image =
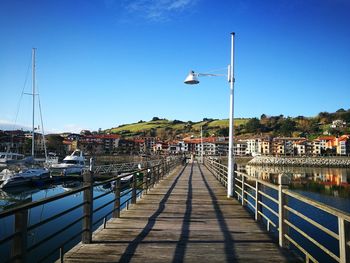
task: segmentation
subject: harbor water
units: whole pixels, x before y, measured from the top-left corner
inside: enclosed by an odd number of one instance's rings
[[[35,247],[28,255],[29,262],[35,262],[48,252],[56,248],[57,244],[60,244],[76,234],[78,236],[65,245],[64,250],[67,251],[80,241],[80,235],[79,233],[82,229],[82,221],[78,220],[83,213],[83,207],[80,207],[63,216],[28,232],[27,248],[54,234],[54,237],[36,249]],[[82,185],[81,181],[67,181],[63,183],[52,184],[34,188],[35,187],[18,188],[5,191],[0,190],[0,209],[4,210],[69,191]],[[83,191],[78,193],[28,210],[28,226],[39,223],[52,216],[82,203],[83,199]],[[5,237],[11,235],[14,231],[14,216],[9,216],[4,218],[0,219],[0,236]],[[93,218],[94,230],[103,224],[103,220],[99,219],[110,212],[113,208],[113,202],[95,213]],[[94,201],[94,208],[99,207],[115,198],[114,192],[112,192]],[[94,197],[98,196],[111,191],[111,185],[107,184],[102,186],[94,187]],[[0,246],[0,253],[3,259],[9,258],[11,251],[11,243],[9,242],[4,245]],[[42,262],[53,262],[59,258],[59,248],[53,255]],[[131,196],[131,192],[121,198],[121,204]],[[71,226],[63,231],[58,230],[63,229],[69,225]],[[112,217],[108,214],[107,219]],[[126,189],[123,191],[127,192],[130,190]],[[74,225],[71,223],[77,221]]]

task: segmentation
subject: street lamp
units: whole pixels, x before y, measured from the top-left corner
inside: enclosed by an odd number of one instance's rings
[[[234,80],[235,82],[234,75],[234,41],[235,35],[234,31],[231,35],[231,62],[228,68],[228,72],[227,76],[230,86],[230,111],[229,116],[230,114],[229,121],[229,148],[228,165],[227,188],[227,196],[232,198],[234,189],[234,154],[233,146],[234,124],[234,109],[233,105],[234,97],[233,98],[234,92]],[[191,70],[189,74],[186,78],[184,82],[186,84],[198,84],[199,82],[198,77],[205,76],[226,76],[226,75],[219,74],[197,73]]]

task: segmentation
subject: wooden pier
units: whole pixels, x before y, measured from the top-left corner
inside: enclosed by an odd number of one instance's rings
[[[286,250],[280,248],[275,240],[260,226],[237,200],[226,198],[226,190],[204,166],[194,163],[178,168],[153,188],[139,201],[128,209],[121,212],[120,218],[114,218],[108,221],[105,228],[102,227],[93,234],[92,244],[79,244],[64,255],[64,262],[192,262],[299,262],[299,260]]]

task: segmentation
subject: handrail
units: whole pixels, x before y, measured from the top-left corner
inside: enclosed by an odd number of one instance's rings
[[[341,218],[350,222],[350,213],[347,213],[335,208],[331,207],[326,204],[324,204],[312,199],[297,193],[286,189],[282,192],[301,201],[308,204],[313,206],[328,213]]]
[[[23,210],[27,210],[36,207],[55,201],[80,192],[87,189],[86,185],[72,190],[49,197],[36,201],[34,201],[28,204],[25,204],[3,211],[0,212],[0,219],[14,214]]]
[[[249,208],[253,210],[255,215],[255,220],[263,223],[266,220],[268,232],[270,228],[270,225],[274,226],[278,234],[278,241],[280,246],[288,248],[290,243],[305,256],[305,261],[317,262],[317,255],[312,254],[307,246],[291,235],[290,229],[294,230],[293,235],[297,233],[311,242],[316,248],[321,250],[334,260],[343,263],[350,262],[350,214],[324,204],[288,189],[288,185],[276,185],[248,175],[239,171],[235,171],[234,186],[237,200],[238,198],[244,207],[249,203]],[[300,210],[296,207],[291,207],[288,203],[290,198],[293,198],[304,203],[314,209],[325,212],[331,217],[332,216],[337,219],[338,231],[335,232],[315,219],[310,218],[302,209]],[[338,248],[334,249],[327,244],[321,244],[317,239],[319,235],[314,233],[310,233],[310,229],[304,229],[305,224],[298,226],[294,223],[295,218],[290,218],[288,213],[296,215],[300,220],[313,226],[323,233],[338,241]],[[222,184],[226,186],[227,182],[227,168],[221,164],[210,158],[204,158],[204,164]],[[277,218],[278,224],[275,224],[266,213],[267,211],[273,214]],[[271,195],[270,191],[262,191],[261,187],[262,185],[274,191],[278,198]],[[278,204],[278,209],[272,208],[268,203]],[[255,187],[245,182],[249,180],[255,182]],[[283,183],[282,174],[279,182]]]
[[[94,183],[93,178],[95,169],[92,167],[91,171],[85,171],[83,175],[84,179],[84,185],[75,189],[27,204],[22,205],[5,211],[0,212],[0,219],[5,217],[14,216],[14,223],[15,227],[12,233],[0,240],[0,246],[6,243],[12,242],[12,250],[11,257],[6,261],[26,261],[27,254],[31,251],[40,247],[57,236],[60,232],[68,229],[79,222],[82,222],[82,230],[77,234],[73,234],[74,238],[70,237],[61,243],[53,250],[48,254],[40,256],[42,260],[49,258],[60,249],[61,258],[65,252],[63,248],[68,243],[80,236],[83,243],[88,243],[92,241],[92,232],[94,227],[103,219],[104,220],[103,227],[109,216],[118,217],[123,207],[136,203],[138,198],[145,193],[167,174],[179,164],[182,158],[178,156],[176,157],[169,157],[163,160],[159,160],[147,163],[154,165],[152,166],[148,165],[143,169],[110,178],[101,182]],[[31,209],[62,199],[80,192],[84,192],[83,201],[77,204],[34,224],[28,226],[28,216]],[[39,240],[35,243],[27,244],[27,233],[39,227],[49,223],[81,207],[83,208],[83,213],[69,221],[59,229],[54,229],[43,239]],[[105,184],[115,182],[109,191],[94,197],[93,189]],[[93,223],[93,214],[108,208],[112,204],[110,211]],[[99,207],[94,207],[94,201],[99,200],[103,197],[115,193],[112,199],[108,198],[99,203]],[[121,179],[129,176],[133,176],[125,185],[121,186]],[[126,199],[121,203],[121,198]],[[142,180],[139,184],[136,180]]]

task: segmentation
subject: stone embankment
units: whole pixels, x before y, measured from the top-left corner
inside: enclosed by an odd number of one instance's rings
[[[285,157],[263,156],[257,156],[247,163],[250,165],[256,165],[279,166],[291,166],[308,167],[312,166],[313,167],[339,167],[350,168],[350,157]]]

